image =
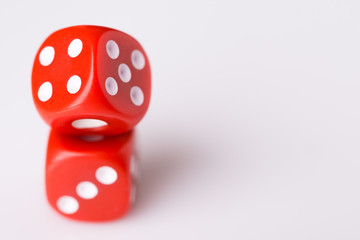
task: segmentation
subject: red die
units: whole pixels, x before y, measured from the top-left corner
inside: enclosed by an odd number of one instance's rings
[[[59,30],[48,37],[40,48],[35,58],[32,75],[32,90],[35,106],[44,120],[53,128],[63,133],[80,135],[87,133],[99,133],[109,135],[120,134],[130,130],[142,119],[149,105],[151,85],[150,65],[142,46],[132,37],[122,32],[109,28],[94,26],[76,26]]]
[[[133,153],[133,130],[122,135],[105,137],[100,135],[86,136],[73,136],[60,134],[53,130],[50,134],[48,145],[46,167],[46,191],[48,200],[51,206],[63,215],[76,220],[93,221],[103,221],[115,219],[123,215],[129,208],[134,199],[138,174],[138,163]]]

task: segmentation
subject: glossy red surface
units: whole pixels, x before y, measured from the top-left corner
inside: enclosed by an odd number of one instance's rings
[[[134,134],[132,131],[122,135],[105,137],[100,135],[84,136],[72,136],[59,134],[55,131],[51,131],[49,138],[46,163],[46,192],[49,203],[56,211],[65,216],[73,219],[87,221],[104,221],[116,219],[125,214],[129,209],[131,205],[131,200],[134,196],[135,186],[137,175],[137,161],[133,154]]]
[[[59,30],[49,36],[40,47],[34,61],[32,76],[32,92],[35,105],[42,118],[53,128],[63,133],[75,135],[80,135],[90,133],[99,133],[107,135],[121,134],[130,130],[142,119],[149,105],[151,89],[151,77],[149,61],[141,45],[132,37],[122,32],[109,28],[94,26],[76,26]],[[48,51],[50,46],[54,51]]]

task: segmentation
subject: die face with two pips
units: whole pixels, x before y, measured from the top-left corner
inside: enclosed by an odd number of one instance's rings
[[[118,218],[126,213],[129,209],[134,199],[138,177],[138,164],[136,154],[134,151],[134,135],[133,130],[122,135],[105,137],[100,135],[88,136],[77,136],[63,135],[51,130],[48,146],[46,164],[46,191],[48,200],[51,206],[61,214],[72,219],[86,221],[106,221]]]
[[[32,75],[32,90],[35,106],[44,120],[54,129],[66,134],[82,135],[88,133],[99,133],[107,135],[115,135],[129,131],[142,119],[149,105],[151,86],[150,66],[146,55],[140,44],[132,37],[122,32],[109,28],[93,26],[76,26],[59,30],[48,37],[40,48],[35,58]]]

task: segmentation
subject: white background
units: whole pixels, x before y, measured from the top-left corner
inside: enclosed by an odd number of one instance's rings
[[[253,239],[295,240],[312,239],[360,239],[360,23],[360,2],[355,0],[249,1],[73,1],[27,1],[19,2],[1,1],[0,6],[0,117],[0,162],[0,239],[57,239],[62,240],[95,239]],[[44,39],[56,29],[78,24],[93,24],[111,27],[124,31],[137,38],[146,50],[151,62],[153,77],[152,101],[148,112],[138,128],[144,165],[143,190],[137,206],[124,218],[109,223],[91,224],[73,221],[63,218],[51,209],[46,201],[44,189],[44,159],[49,129],[38,115],[32,103],[30,79],[32,64],[36,51]]]

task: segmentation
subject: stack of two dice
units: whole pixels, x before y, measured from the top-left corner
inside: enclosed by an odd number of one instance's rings
[[[149,62],[141,45],[132,37],[122,32],[112,29],[96,26],[76,26],[59,30],[48,37],[40,48],[35,58],[32,75],[32,91],[35,105],[40,115],[52,128],[48,144],[46,164],[46,191],[49,204],[60,213],[73,219],[89,221],[102,221],[115,219],[124,214],[130,207],[135,195],[136,184],[138,179],[137,162],[134,149],[134,137],[133,128],[142,119],[149,105],[151,82]]]

